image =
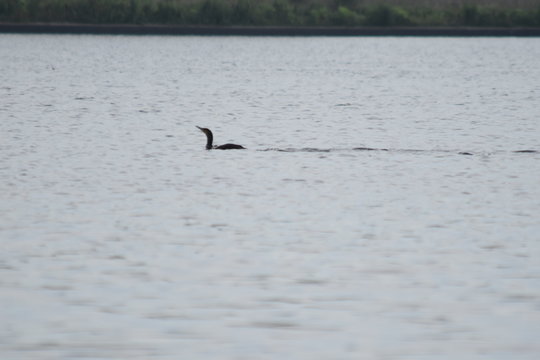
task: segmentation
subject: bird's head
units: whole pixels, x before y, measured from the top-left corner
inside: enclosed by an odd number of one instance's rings
[[[207,128],[204,128],[197,126],[196,127],[204,133],[207,134],[212,132]]]

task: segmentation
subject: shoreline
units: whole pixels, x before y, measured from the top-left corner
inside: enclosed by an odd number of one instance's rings
[[[192,35],[205,36],[406,36],[449,37],[540,37],[540,28],[529,28],[525,27],[515,28],[452,27],[338,27],[258,26],[199,26],[165,25],[104,24],[43,23],[0,23],[0,33],[37,34],[82,34],[105,35],[181,35],[188,36]]]

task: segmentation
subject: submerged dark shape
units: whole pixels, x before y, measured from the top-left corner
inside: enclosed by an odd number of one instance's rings
[[[389,150],[384,148],[380,149],[376,148],[362,147],[355,147],[357,148],[353,148],[353,150],[368,151],[387,151]]]
[[[245,149],[243,146],[229,143],[217,146],[213,146],[213,135],[210,129],[206,128],[202,128],[198,126],[196,126],[198,129],[202,131],[206,135],[207,139],[206,149],[208,150],[213,149],[225,150],[236,149]]]
[[[533,150],[518,150],[513,152],[517,153],[536,153],[539,151]]]

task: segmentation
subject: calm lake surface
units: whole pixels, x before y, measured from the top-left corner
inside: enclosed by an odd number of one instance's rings
[[[539,359],[540,350],[540,153],[520,153],[516,150],[540,150],[540,38],[299,38],[0,35],[0,358],[5,359],[329,359]],[[244,145],[248,150],[204,151],[205,138],[195,125],[212,128],[217,144],[232,142]]]

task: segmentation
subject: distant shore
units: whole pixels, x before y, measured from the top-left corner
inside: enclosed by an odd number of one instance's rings
[[[44,23],[43,23],[0,23],[0,33],[65,34],[99,34],[122,35],[189,35],[212,36],[392,36],[471,37],[540,37],[540,28],[497,28],[475,27],[327,27],[255,26],[192,26],[156,25],[101,24]]]

